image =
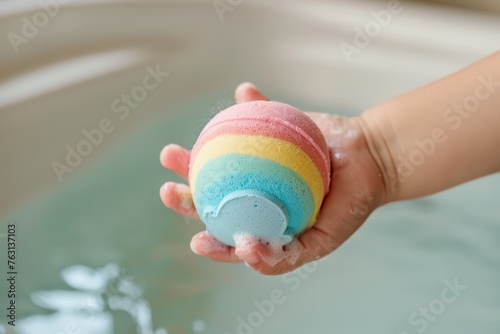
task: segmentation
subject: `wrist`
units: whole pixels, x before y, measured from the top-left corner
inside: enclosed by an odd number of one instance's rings
[[[355,118],[365,137],[367,148],[378,168],[384,185],[382,200],[384,204],[400,200],[400,192],[401,184],[404,180],[398,167],[397,159],[399,147],[395,129],[387,112],[390,107],[388,102],[365,111],[359,116]]]

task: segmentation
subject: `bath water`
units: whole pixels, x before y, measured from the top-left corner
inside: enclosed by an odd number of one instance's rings
[[[256,274],[244,265],[221,264],[194,255],[189,248],[190,236],[204,228],[199,222],[181,217],[162,206],[158,194],[159,188],[167,180],[182,180],[159,165],[158,156],[163,145],[173,142],[190,147],[204,124],[218,109],[229,105],[230,96],[213,96],[195,101],[139,127],[117,145],[105,152],[88,167],[76,170],[58,186],[23,204],[20,208],[1,216],[0,233],[6,233],[7,224],[16,223],[18,274],[16,304],[16,327],[7,325],[5,277],[1,279],[0,333],[58,334],[63,333],[97,334],[258,333],[381,333],[391,334],[436,333],[468,333],[499,334],[500,328],[500,175],[493,175],[427,198],[388,205],[376,211],[359,231],[333,255],[281,277],[269,277]],[[1,273],[5,273],[5,258],[0,260]],[[302,108],[312,110],[307,104],[293,103]]]

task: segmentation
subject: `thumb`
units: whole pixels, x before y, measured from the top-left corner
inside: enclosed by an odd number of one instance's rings
[[[240,103],[244,102],[255,101],[261,100],[268,101],[269,99],[261,93],[259,91],[256,86],[251,83],[247,82],[243,83],[242,83],[236,88],[235,93],[235,97],[236,103]]]

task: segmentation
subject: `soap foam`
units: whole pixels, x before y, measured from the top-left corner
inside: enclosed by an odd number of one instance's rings
[[[339,167],[344,166],[347,160],[347,159],[346,155],[340,152],[336,152],[334,155],[334,161],[336,166]]]
[[[246,255],[252,252],[253,248],[258,244],[259,244],[259,238],[245,233],[238,233],[233,235],[233,238],[235,242],[236,248],[238,248],[240,256],[241,255]]]
[[[200,248],[203,252],[209,254],[207,253],[221,252],[226,250],[228,246],[219,241],[214,237],[211,235],[206,231],[198,235],[197,238],[202,239],[200,238],[205,238],[205,241],[200,244]]]
[[[303,252],[303,248],[299,241],[294,238],[291,243],[287,243],[282,240],[274,240],[268,241],[268,245],[269,254],[261,257],[263,261],[267,263],[269,266],[273,267],[284,260],[288,262],[289,264],[294,265],[297,261]]]
[[[304,251],[304,248],[295,237],[290,243],[289,240],[279,239],[267,240],[247,234],[242,233],[233,236],[240,256],[251,253],[256,245],[261,244],[266,245],[269,254],[259,254],[262,260],[263,261],[270,266],[273,267],[284,260],[288,262],[291,265],[296,264],[301,255]]]

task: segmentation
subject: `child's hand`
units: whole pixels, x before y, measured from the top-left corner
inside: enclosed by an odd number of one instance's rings
[[[329,194],[325,198],[316,224],[282,249],[272,249],[256,241],[239,245],[235,248],[221,244],[205,231],[194,236],[191,243],[192,252],[218,261],[238,263],[245,262],[260,273],[274,275],[286,273],[308,262],[316,260],[330,253],[341,245],[366,219],[373,210],[384,202],[385,196],[384,171],[380,170],[376,160],[369,148],[370,139],[365,134],[358,118],[345,118],[324,113],[308,113],[322,131],[330,149],[333,172]],[[198,218],[192,200],[188,185],[167,182],[161,189],[160,196],[165,205],[179,213],[192,218]],[[163,166],[187,178],[190,152],[176,145],[168,145],[161,152],[160,159]],[[255,100],[268,100],[252,84],[242,84],[236,90],[235,96],[237,103]]]
[[[198,233],[192,240],[191,247],[195,253],[223,262],[245,262],[257,271],[266,274],[282,274],[328,254],[337,248],[359,227],[376,207],[388,202],[425,196],[476,178],[500,171],[500,130],[500,51],[446,78],[390,100],[372,108],[356,118],[344,118],[328,114],[308,113],[322,131],[330,149],[333,171],[329,193],[324,200],[317,222],[314,226],[282,249],[269,248],[257,241],[238,243],[236,249],[221,244],[205,232]],[[188,186],[167,182],[160,191],[161,197],[166,206],[186,216],[197,217]],[[162,151],[160,159],[163,165],[183,176],[187,177],[190,152],[176,145],[169,145]],[[241,84],[236,91],[236,102],[267,99],[252,84]]]

